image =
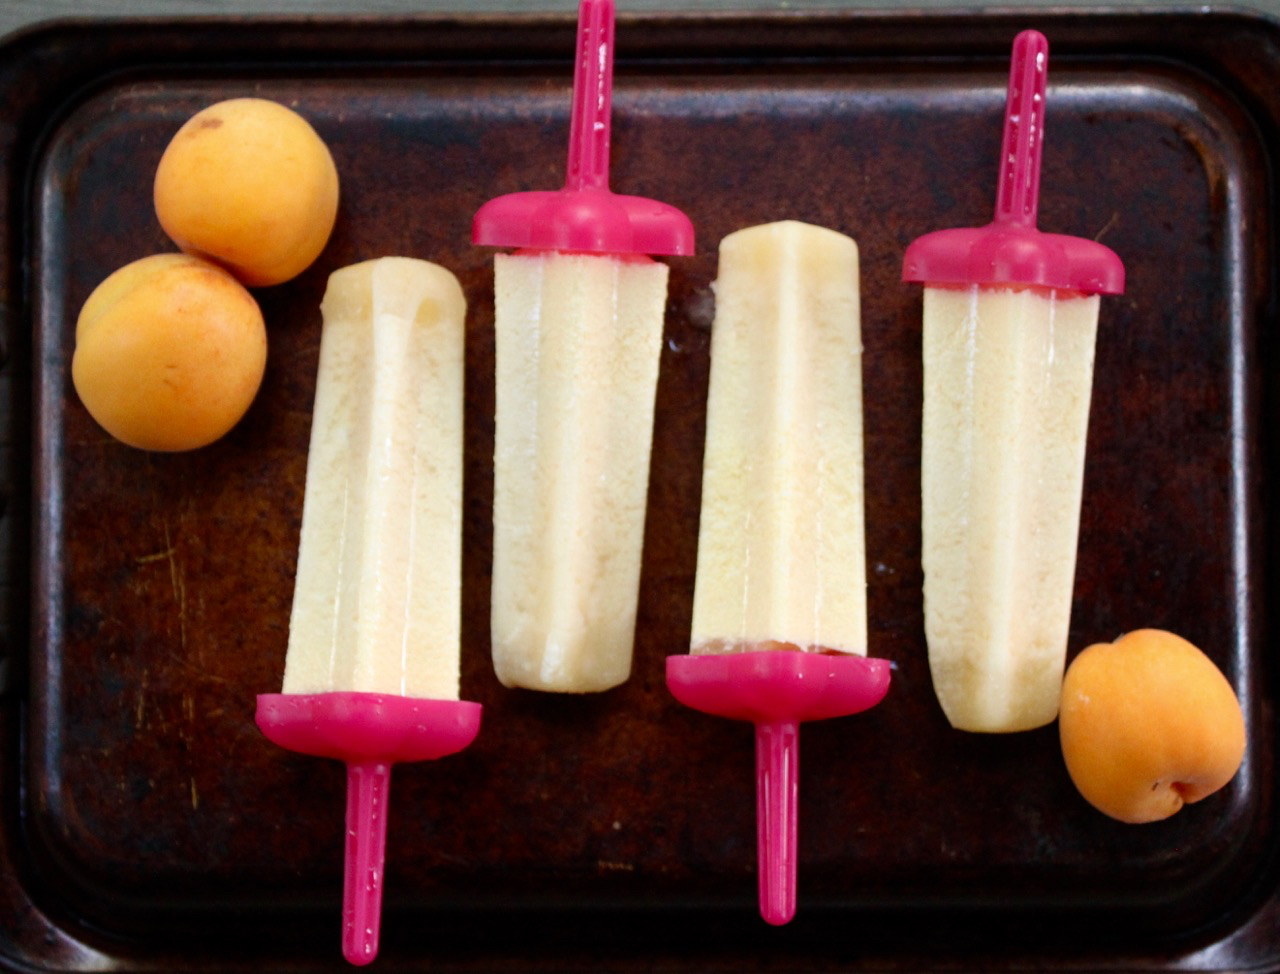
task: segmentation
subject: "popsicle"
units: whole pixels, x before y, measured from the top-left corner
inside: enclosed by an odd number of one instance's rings
[[[680,702],[715,715],[750,721],[756,725],[759,891],[761,916],[774,925],[788,922],[795,912],[798,803],[798,723],[852,714],[876,705],[889,689],[888,661],[867,657],[859,275],[857,243],[841,233],[793,220],[739,230],[722,240],[719,255],[690,654],[667,658],[667,685]]]
[[[473,242],[517,251],[495,256],[495,353],[496,357],[493,570],[491,586],[491,639],[495,673],[504,685],[556,692],[600,692],[624,682],[630,675],[646,507],[653,415],[669,268],[649,256],[693,253],[693,229],[686,215],[662,202],[610,192],[608,181],[614,29],[613,0],[585,0],[580,5],[566,184],[561,191],[523,191],[489,200],[474,217]]]
[[[387,257],[343,268],[331,275],[322,304],[323,326],[306,479],[299,552],[282,693],[258,696],[257,723],[267,737],[284,748],[343,761],[348,765],[348,790],[343,952],[354,965],[373,961],[378,945],[391,764],[436,758],[464,749],[479,731],[480,705],[459,699],[463,370],[465,299],[456,278],[442,267],[419,259]]]
[[[1112,250],[1094,241],[1036,229],[1049,45],[1041,33],[1027,30],[1015,38],[1009,80],[995,219],[984,227],[941,230],[916,239],[905,252],[903,280],[923,282],[922,552],[926,637],[934,689],[947,719],[958,729],[1010,733],[1051,723],[1058,711],[1070,619],[1100,295],[1123,292],[1124,266]]]

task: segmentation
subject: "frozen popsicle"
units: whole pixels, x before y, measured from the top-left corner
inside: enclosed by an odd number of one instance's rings
[[[794,913],[798,795],[798,722],[857,713],[878,703],[888,689],[889,667],[885,660],[868,659],[864,533],[860,308],[858,250],[851,237],[793,220],[740,230],[721,241],[713,328],[701,512],[690,655],[668,658],[668,684],[676,698],[694,708],[756,724],[760,912],[772,924],[786,923]]]
[[[860,317],[858,251],[853,239],[823,227],[787,221],[736,231],[720,243],[712,344],[691,652],[702,653],[777,648],[867,654],[867,637],[864,532]]]
[[[926,635],[933,682],[942,709],[953,726],[969,731],[1010,732],[1042,726],[1057,717],[1071,609],[1100,294],[1121,293],[1125,268],[1114,253],[1098,242],[1036,230],[1049,44],[1038,31],[1025,31],[1015,39],[1011,63],[995,220],[985,227],[937,231],[913,241],[904,258],[904,280],[923,282],[922,552]]]
[[[476,213],[472,240],[481,245],[518,248],[495,258],[495,356],[496,360],[493,569],[491,588],[491,638],[495,673],[504,685],[561,692],[600,692],[624,682],[630,674],[643,540],[653,415],[669,269],[648,256],[692,253],[693,229],[686,216],[663,202],[611,193],[608,184],[614,21],[613,0],[585,0],[580,5],[567,178],[564,190],[520,192],[490,200]]]
[[[283,747],[348,763],[347,857],[344,902],[343,952],[352,963],[367,964],[377,953],[390,773],[393,762],[436,758],[465,748],[479,730],[480,706],[459,700],[463,366],[465,299],[456,278],[445,269],[422,260],[388,257],[343,268],[332,275],[322,303],[323,325],[294,594],[282,693],[258,696],[257,722],[267,736]]]

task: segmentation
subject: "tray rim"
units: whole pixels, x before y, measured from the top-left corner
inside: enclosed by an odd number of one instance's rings
[[[77,37],[88,31],[127,25],[131,30],[144,24],[165,34],[188,31],[193,24],[203,24],[222,31],[248,25],[288,25],[306,32],[313,29],[346,31],[372,25],[385,30],[398,24],[431,27],[444,23],[465,33],[504,26],[518,33],[546,28],[562,33],[573,25],[570,14],[539,12],[526,14],[431,15],[391,16],[381,15],[347,16],[281,15],[207,16],[196,18],[68,18],[47,22],[20,33],[0,39],[0,52],[12,45],[39,45],[66,35]],[[814,28],[814,22],[878,21],[891,26],[921,12],[904,10],[809,11],[784,11],[625,15],[628,22],[657,34],[686,22],[714,21],[713,28],[739,28],[749,33],[760,25],[791,26],[805,32]],[[1197,967],[1206,962],[1235,965],[1247,958],[1250,966],[1280,962],[1280,945],[1270,945],[1271,955],[1234,954],[1230,942],[1248,938],[1255,927],[1263,935],[1266,919],[1280,916],[1280,891],[1270,890],[1260,908],[1221,940],[1169,959],[1171,968]],[[57,937],[61,964],[74,957],[82,964],[93,965],[96,959],[124,960],[127,968],[128,957],[100,951],[89,945],[94,938],[91,930],[81,940],[43,914],[33,899],[19,906],[28,944]],[[14,779],[21,774],[21,758],[15,759],[13,743],[20,740],[23,724],[21,700],[0,688],[0,798],[14,790]],[[10,848],[14,815],[4,808],[5,818],[0,823],[0,877],[11,880],[21,875],[20,851]],[[1069,19],[1082,12],[1106,20],[1117,16],[1124,20],[1136,15],[1128,8],[1063,8],[1034,12],[1045,20]],[[1280,18],[1230,8],[1211,15],[1240,20],[1242,25],[1260,24],[1273,33],[1280,32]],[[1015,11],[996,11],[981,20],[990,35],[1004,37],[1008,28],[993,25],[1025,21],[1027,14]],[[956,20],[971,24],[972,18],[952,10],[925,10],[933,32],[949,30],[947,24]],[[1203,17],[1203,7],[1173,6],[1163,9],[1163,15],[1180,19],[1191,13]],[[0,964],[15,961],[25,967],[25,961],[51,959],[34,956],[23,958],[6,956],[5,932],[0,929]],[[516,49],[535,53],[544,43],[525,36]],[[110,84],[120,76],[114,72],[91,79],[89,86]],[[10,311],[11,299],[4,302],[11,329],[15,320],[27,317]],[[85,96],[86,85],[76,88],[61,105]],[[11,217],[15,202],[8,197],[0,205],[0,211]],[[31,283],[23,282],[24,295],[29,310]],[[1002,56],[1000,44],[990,47],[991,57]],[[127,72],[151,70],[155,65],[126,68]],[[16,468],[8,472],[15,487],[19,480]],[[0,260],[0,272],[12,277],[10,269]],[[7,431],[17,442],[23,440],[20,432]],[[12,280],[4,280],[5,295],[12,287]],[[44,131],[56,129],[56,121],[49,121]],[[27,200],[26,220],[30,220],[31,201]],[[39,506],[34,495],[29,502],[33,510]],[[39,159],[38,148],[27,159]],[[457,60],[443,53],[440,60]],[[1144,20],[1153,14],[1149,10],[1141,15]],[[32,549],[29,554],[36,559],[40,554]],[[8,73],[0,73],[1,85]],[[139,969],[150,967],[144,960]],[[927,48],[930,41],[919,41]],[[353,63],[365,63],[359,57]]]

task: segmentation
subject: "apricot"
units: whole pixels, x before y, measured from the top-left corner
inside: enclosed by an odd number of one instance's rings
[[[236,98],[213,104],[194,115],[176,133],[161,157],[154,180],[154,207],[161,226],[179,248],[221,264],[248,286],[266,286],[289,280],[307,268],[324,249],[336,221],[340,183],[334,161],[324,141],[301,115],[284,105],[261,98]]]
[[[130,446],[153,451],[179,451],[201,447],[221,437],[243,416],[256,395],[265,370],[267,339],[264,319],[255,298],[228,272],[198,257],[182,254],[160,254],[134,261],[111,274],[90,294],[77,320],[72,368],[73,385],[91,417],[111,435]]]
[[[1090,645],[1073,660],[1065,673],[1059,726],[1061,747],[1070,777],[1084,798],[1103,813],[1130,824],[1162,820],[1224,787],[1240,768],[1246,745],[1246,727],[1238,698],[1225,676],[1208,656],[1192,643],[1168,631],[1145,629],[1128,633],[1114,642]]]

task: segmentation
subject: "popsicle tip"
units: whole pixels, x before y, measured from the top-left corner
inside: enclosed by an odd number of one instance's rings
[[[1047,51],[1048,41],[1045,35],[1037,29],[1027,28],[1017,34],[1014,41],[1015,48],[1036,49],[1043,49]]]
[[[761,917],[767,923],[773,926],[783,926],[787,924],[795,917],[795,902],[794,887],[791,891],[783,892],[780,898],[787,901],[776,903],[771,902],[761,905]]]
[[[343,953],[346,960],[354,966],[366,966],[376,959],[378,951],[377,939],[363,938],[356,942],[344,945]]]

